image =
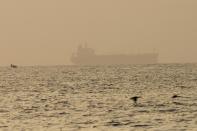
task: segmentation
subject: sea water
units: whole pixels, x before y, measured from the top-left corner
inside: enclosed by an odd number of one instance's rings
[[[0,131],[142,131],[180,131],[197,130],[197,64],[159,64],[157,65],[106,66],[62,66],[44,67],[40,66],[28,67],[21,67],[14,69],[7,67],[0,67]],[[130,98],[134,96],[140,96],[136,106]],[[177,95],[181,97],[172,98],[173,95]]]

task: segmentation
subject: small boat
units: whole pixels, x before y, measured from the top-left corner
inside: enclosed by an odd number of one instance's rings
[[[13,68],[18,68],[18,66],[16,65],[11,64],[10,67]]]

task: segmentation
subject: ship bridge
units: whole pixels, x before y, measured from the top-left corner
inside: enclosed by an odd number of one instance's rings
[[[83,45],[79,45],[77,52],[77,54],[76,55],[81,57],[84,56],[90,56],[95,55],[95,51],[91,48],[88,48],[87,45],[81,46]]]

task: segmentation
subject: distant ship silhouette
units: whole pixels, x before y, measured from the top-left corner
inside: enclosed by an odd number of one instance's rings
[[[11,64],[10,67],[13,68],[18,68],[18,66],[16,65]]]
[[[140,64],[154,64],[158,63],[158,53],[153,53],[135,54],[123,54],[105,55],[99,55],[95,54],[95,51],[91,48],[87,47],[87,45],[84,46],[80,45],[76,53],[72,55],[71,60],[73,64],[78,65],[123,65]]]

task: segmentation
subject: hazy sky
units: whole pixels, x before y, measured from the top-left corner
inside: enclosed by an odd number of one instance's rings
[[[97,53],[111,53],[123,53],[150,52],[156,49],[160,54],[160,62],[197,62],[197,0],[0,0],[0,65],[7,65],[11,63],[22,65],[46,65],[69,64],[69,58],[74,51],[77,45],[86,41],[88,42],[89,46],[95,48]]]

